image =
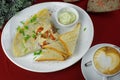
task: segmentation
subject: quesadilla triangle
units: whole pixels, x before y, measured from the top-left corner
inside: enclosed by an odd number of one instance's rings
[[[19,26],[17,29],[17,31],[15,35],[15,37],[13,41],[13,54],[16,58],[17,57],[23,56],[29,53],[31,53],[40,49],[41,47],[42,46],[48,44],[46,43],[50,43],[56,40],[57,40],[57,35],[58,33],[52,30],[53,28],[53,26],[51,22],[51,17],[49,12],[48,9],[43,9],[41,10],[37,13],[33,15],[30,19],[26,20],[23,24],[23,26]],[[49,38],[48,34],[50,34],[50,39],[47,38]]]
[[[64,47],[59,40],[57,41],[56,41],[50,44],[44,46],[45,49],[50,49],[55,51],[62,55],[66,60],[68,57],[69,56],[65,53],[67,53]]]
[[[72,55],[75,49],[77,41],[79,34],[81,25],[80,27],[80,23],[78,23],[72,31],[62,34],[61,34],[59,38],[61,42],[64,46],[67,51],[67,53],[70,57]]]
[[[36,58],[35,61],[63,61],[64,59],[64,57],[60,54],[54,50],[48,49],[43,49],[41,55],[40,53],[39,57]]]

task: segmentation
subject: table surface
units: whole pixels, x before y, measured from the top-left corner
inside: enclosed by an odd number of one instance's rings
[[[14,64],[6,57],[4,53],[1,44],[0,47],[0,78],[3,80],[34,80],[43,80],[41,79],[48,80],[85,80],[81,71],[81,60],[77,62],[77,63],[70,67],[66,69],[59,71],[51,73],[38,73],[27,71],[19,67]],[[120,36],[119,38],[120,32],[120,10],[118,10],[116,11],[104,13],[88,13],[90,16],[93,22],[94,26],[94,38],[93,42],[91,46],[101,43],[109,43],[114,44],[118,46],[120,46]],[[87,6],[87,1],[89,0],[80,0],[80,1],[72,3],[86,10]],[[45,2],[61,1],[62,3],[62,0],[34,0],[34,4]],[[0,30],[0,35],[1,37],[2,30]]]

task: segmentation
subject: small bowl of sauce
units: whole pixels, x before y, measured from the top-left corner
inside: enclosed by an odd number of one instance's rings
[[[68,27],[72,26],[78,22],[79,18],[79,14],[76,9],[75,9],[71,7],[64,7],[60,9],[59,9],[56,14],[56,20],[59,25],[63,27]]]

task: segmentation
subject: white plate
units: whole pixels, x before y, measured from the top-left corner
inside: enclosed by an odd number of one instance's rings
[[[81,66],[82,72],[86,80],[102,80],[103,77],[97,73],[94,69],[92,65],[87,67],[85,67],[85,63],[86,63],[92,60],[92,56],[94,52],[95,54],[95,51],[99,48],[103,46],[111,46],[115,47],[115,45],[104,43],[100,44],[98,44],[89,49],[85,56],[84,55],[82,59]],[[120,74],[117,74],[117,75],[110,77],[108,77],[108,80],[120,80]]]
[[[72,4],[65,3],[59,2],[48,2],[46,3],[42,3],[35,5],[34,5],[23,10],[18,13],[8,21],[3,30],[2,35],[1,41],[3,49],[7,57],[14,63],[18,66],[24,69],[35,72],[52,72],[64,69],[72,65],[81,59],[82,57],[87,51],[91,45],[93,38],[93,32],[94,34],[93,26],[92,22],[88,14],[81,8]],[[77,10],[78,10],[80,16],[78,17],[80,18],[79,21],[81,24],[82,25],[79,38],[78,37],[78,42],[76,48],[76,49],[72,57],[71,57],[65,61],[51,61],[39,62],[35,62],[33,59],[33,54],[30,54],[26,56],[18,58],[13,57],[12,53],[12,45],[13,39],[15,35],[16,29],[20,23],[20,21],[24,21],[30,17],[30,16],[35,14],[36,13],[40,10],[44,8],[48,8],[53,14],[54,16],[54,14],[58,8],[65,7],[70,7],[68,6],[73,7]],[[67,31],[67,29],[61,29],[60,27],[60,33]],[[55,25],[57,25],[56,22],[55,23],[54,21]],[[86,29],[84,32],[85,27]],[[57,27],[59,27],[58,25]]]

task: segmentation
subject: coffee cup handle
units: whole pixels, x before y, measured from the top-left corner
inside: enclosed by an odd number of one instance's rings
[[[102,80],[108,80],[108,77],[104,76]]]

